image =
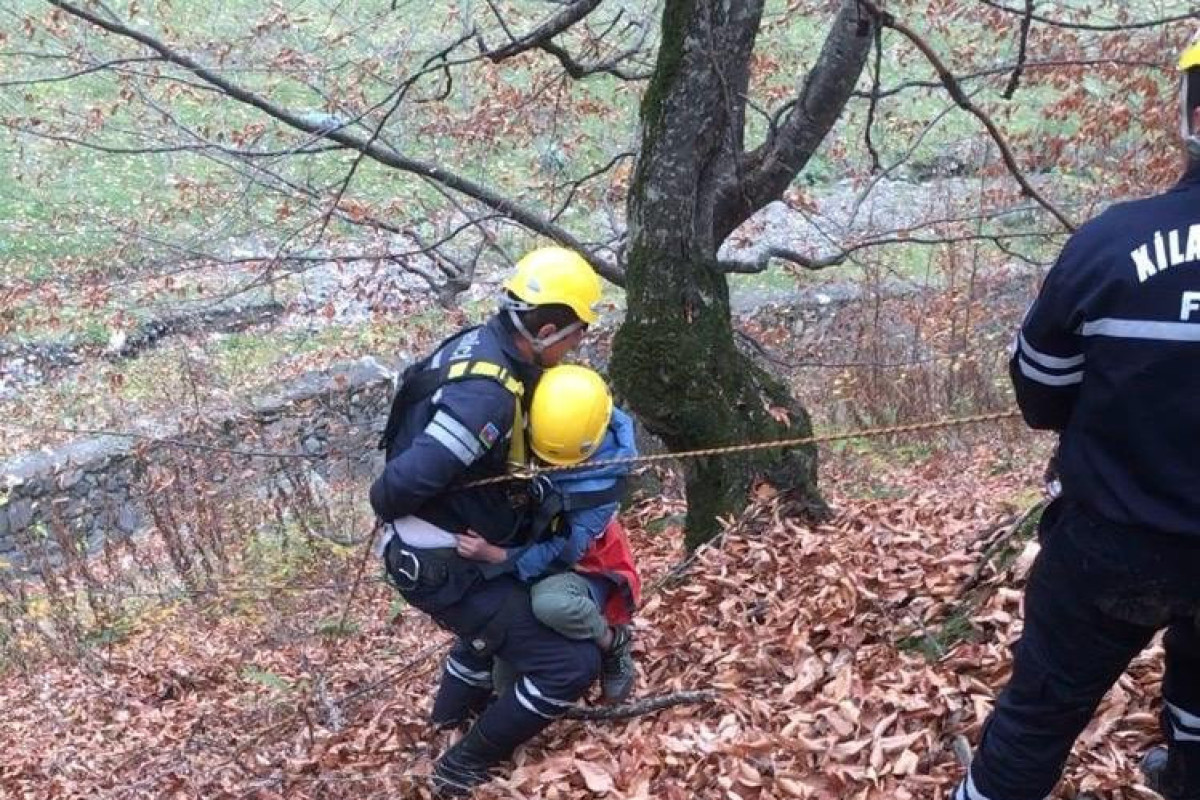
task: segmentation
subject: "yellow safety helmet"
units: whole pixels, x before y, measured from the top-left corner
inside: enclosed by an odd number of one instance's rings
[[[595,307],[601,296],[601,280],[589,263],[575,251],[560,247],[545,247],[531,251],[518,262],[512,275],[504,282],[503,288],[528,308],[551,304],[561,304],[570,307],[582,322],[590,325],[599,318]]]
[[[593,454],[605,436],[612,415],[613,401],[607,385],[601,376],[593,370],[579,365],[561,365],[545,370],[535,389],[531,401],[529,415],[529,436],[531,448],[540,459],[554,465],[563,466],[578,464]]]
[[[1200,107],[1200,29],[1181,53],[1177,66],[1181,73],[1180,88],[1181,133],[1189,148],[1196,157],[1200,157],[1200,130],[1192,130],[1192,117],[1195,109]]]
[[[1180,57],[1178,64],[1178,70],[1185,71],[1193,68],[1200,67],[1200,30],[1198,30],[1189,44],[1185,48]]]

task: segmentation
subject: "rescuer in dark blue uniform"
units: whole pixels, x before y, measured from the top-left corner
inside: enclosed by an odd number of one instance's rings
[[[1043,546],[1025,588],[1025,628],[1014,650],[1013,674],[986,725],[966,779],[955,791],[954,800],[1044,800],[1057,782],[1073,743],[1089,722],[1104,695],[1159,630],[1166,629],[1162,722],[1168,747],[1152,750],[1142,761],[1147,785],[1170,800],[1200,799],[1200,418],[1200,40],[1199,36],[1180,59],[1182,128],[1189,155],[1183,180],[1164,194],[1111,207],[1071,237],[1022,324],[1010,366],[1019,405],[1029,426],[1061,433],[1057,464],[1063,492],[1045,512],[1039,529]]]
[[[532,511],[518,481],[462,489],[455,486],[506,473],[510,464],[525,464],[524,396],[535,386],[542,368],[554,365],[581,341],[588,324],[595,322],[601,283],[589,264],[576,253],[557,247],[537,250],[522,259],[509,281],[500,312],[485,324],[454,335],[403,374],[381,444],[388,454],[385,470],[372,486],[369,500],[385,527],[380,549],[390,578],[407,601],[459,637],[447,660],[431,718],[436,725],[451,727],[482,711],[467,735],[438,759],[433,782],[443,794],[460,795],[488,779],[490,769],[566,711],[594,682],[601,658],[595,642],[566,639],[534,619],[527,587],[510,570],[462,558],[456,552],[460,537],[472,531],[494,545],[519,545]],[[483,710],[492,693],[490,666],[495,655],[512,665],[521,678]]]

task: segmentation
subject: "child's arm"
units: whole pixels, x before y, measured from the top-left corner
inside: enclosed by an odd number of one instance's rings
[[[619,503],[613,502],[595,507],[568,512],[565,516],[562,533],[540,542],[509,550],[508,562],[521,580],[531,582],[551,574],[569,569],[581,559],[596,538],[602,534],[609,522],[619,509]]]
[[[459,554],[465,557],[490,562],[484,573],[489,577],[497,573],[512,572],[524,581],[531,582],[551,574],[568,570],[582,558],[596,538],[600,536],[619,509],[619,503],[614,500],[566,512],[561,533],[544,540],[507,550],[503,558],[498,547],[478,545],[473,541],[464,542],[460,536]],[[622,411],[614,409],[610,432],[595,459],[636,455],[632,420]],[[615,488],[628,472],[628,466],[606,467],[591,476],[577,473],[561,479],[570,491],[589,494],[599,494]]]
[[[459,555],[468,559],[486,563],[490,566],[484,568],[485,576],[489,578],[509,572],[515,573],[522,581],[532,582],[549,575],[568,570],[582,558],[619,509],[619,503],[612,502],[589,508],[583,508],[565,513],[561,533],[531,544],[507,549],[493,545],[472,532],[458,536],[457,550]]]

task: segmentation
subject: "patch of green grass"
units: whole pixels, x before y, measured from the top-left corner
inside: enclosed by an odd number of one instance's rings
[[[134,616],[124,615],[85,631],[82,642],[85,646],[101,648],[112,646],[127,640],[137,629],[138,621]]]
[[[966,604],[961,604],[933,630],[924,630],[919,633],[908,636],[898,641],[897,645],[901,650],[920,654],[932,663],[938,661],[957,645],[974,639],[978,632],[970,620],[974,610]]]
[[[348,618],[343,621],[340,615],[323,618],[316,624],[315,632],[323,637],[332,639],[353,637],[362,631],[360,623]]]
[[[687,516],[683,514],[671,514],[666,516],[653,519],[648,521],[645,525],[645,530],[650,533],[658,535],[662,533],[671,527],[683,527]]]
[[[271,671],[262,669],[253,665],[245,665],[241,671],[241,677],[246,681],[260,685],[276,691],[285,693],[293,689],[293,684],[290,680]]]

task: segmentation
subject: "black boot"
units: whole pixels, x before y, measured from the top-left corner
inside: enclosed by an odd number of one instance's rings
[[[627,699],[632,691],[635,680],[635,669],[632,651],[632,630],[629,625],[613,625],[612,629],[612,640],[609,650],[602,655],[601,670],[602,697],[606,703],[620,703]]]
[[[436,727],[443,730],[457,727],[473,716],[482,713],[487,706],[492,696],[491,688],[473,686],[447,675],[438,690],[430,716],[430,722]]]
[[[465,797],[476,787],[490,780],[492,768],[509,757],[509,753],[502,748],[490,742],[473,727],[462,739],[444,753],[435,763],[432,780],[437,795],[444,797]]]

